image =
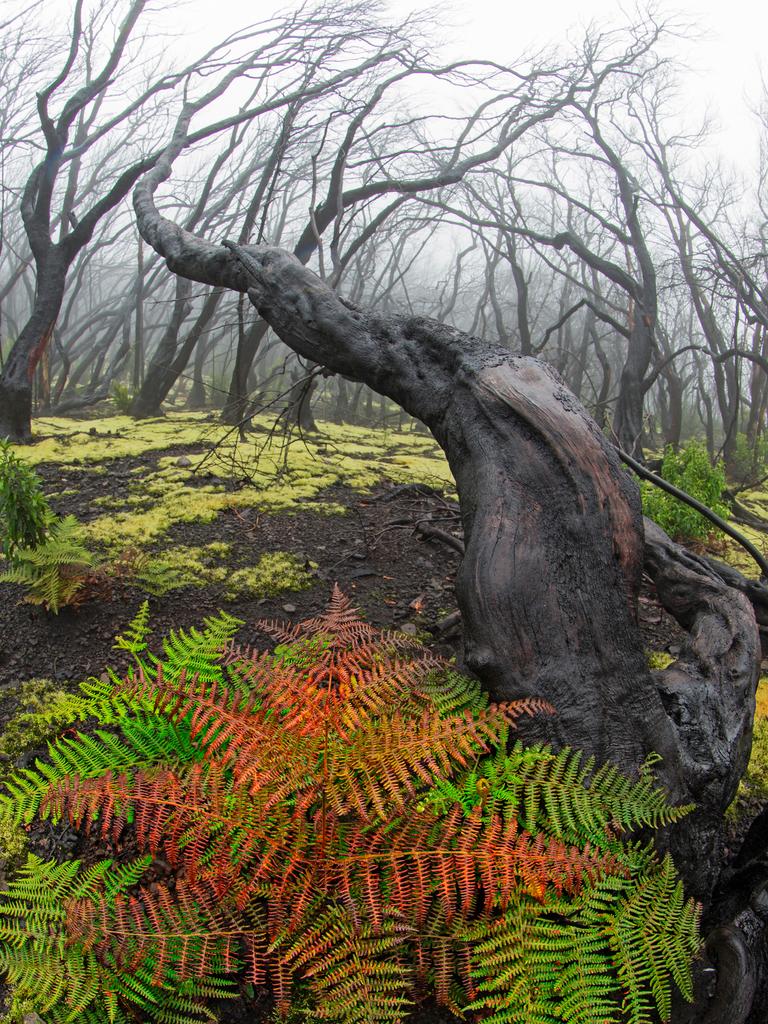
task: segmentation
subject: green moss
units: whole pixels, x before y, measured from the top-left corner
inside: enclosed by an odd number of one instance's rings
[[[756,718],[763,718],[768,719],[768,676],[762,676],[759,681],[756,693]]]
[[[657,671],[665,669],[675,661],[675,658],[668,653],[663,651],[646,651],[646,656],[648,665],[651,670]]]
[[[279,551],[264,553],[256,564],[232,570],[231,565],[221,563],[231,555],[231,545],[217,541],[201,547],[181,545],[163,550],[152,557],[146,576],[146,588],[149,593],[161,594],[187,586],[203,587],[213,585],[226,585],[224,595],[227,600],[236,600],[243,597],[261,598],[277,596],[281,593],[306,589],[314,584],[313,570],[318,566],[289,552]]]
[[[19,710],[9,721],[0,739],[0,756],[5,763],[13,762],[26,750],[39,746],[55,735],[67,720],[63,710],[60,716],[58,710],[69,698],[68,694],[49,679],[34,678],[20,684],[17,688],[5,691],[11,696],[18,694]]]
[[[205,550],[212,555],[223,559],[229,556],[232,550],[232,545],[229,543],[221,541],[216,541],[210,543],[205,546]]]
[[[183,587],[190,586],[204,587],[213,583],[220,583],[227,578],[229,571],[227,567],[219,564],[222,558],[228,554],[231,546],[220,542],[213,542],[209,545],[197,547],[181,545],[163,550],[151,559],[151,572],[147,574],[152,584],[150,592],[160,594]]]
[[[11,992],[10,1002],[7,1003],[8,1008],[6,1012],[0,1019],[0,1024],[36,1024],[43,1020],[35,1012],[35,1001],[27,999],[18,999]]]
[[[156,467],[134,467],[117,494],[96,498],[93,504],[106,512],[86,526],[87,538],[113,556],[126,547],[147,548],[159,543],[176,522],[211,522],[222,512],[247,508],[270,513],[290,513],[309,501],[314,512],[332,515],[344,513],[345,505],[318,496],[335,485],[365,493],[385,480],[395,483],[420,482],[452,492],[454,483],[442,452],[430,436],[322,423],[320,436],[286,442],[269,431],[273,422],[266,416],[256,418],[254,439],[241,444],[231,429],[209,420],[205,414],[173,413],[164,418],[136,422],[125,416],[79,421],[53,418],[37,421],[37,430],[51,434],[32,445],[19,448],[18,455],[32,463],[49,462],[91,473],[107,471],[109,460],[127,456],[138,456],[184,445],[199,444],[199,453],[187,453],[192,465],[179,467],[177,455],[160,455]],[[232,479],[245,482],[239,490],[228,489],[224,481]],[[194,471],[216,474],[209,482]]]
[[[314,585],[315,580],[312,571],[317,567],[314,563],[306,562],[294,554],[287,552],[275,551],[265,553],[254,566],[239,569],[228,575],[226,596],[230,601],[245,596],[256,598],[275,597],[282,593],[307,589]]]
[[[762,677],[759,682],[756,697],[756,711],[750,760],[735,797],[726,814],[733,819],[738,819],[754,810],[755,801],[763,802],[768,800],[768,677]]]
[[[4,884],[7,874],[16,871],[25,860],[28,846],[28,836],[22,827],[4,819],[0,823],[0,883]]]
[[[20,710],[10,718],[0,738],[0,782],[13,768],[15,762],[26,751],[42,746],[56,735],[68,720],[62,705],[70,696],[49,679],[35,678],[5,690],[5,696],[17,697]],[[15,870],[22,862],[26,853],[28,840],[25,831],[9,822],[1,822],[0,827],[0,882],[5,872]]]
[[[724,540],[724,556],[728,563],[739,570],[742,574],[749,578],[758,579],[760,575],[760,569],[754,560],[743,547],[734,540],[726,536]],[[768,559],[768,537],[763,531],[757,530],[743,523],[738,523],[736,528]],[[754,492],[750,492],[752,499],[748,499],[743,495],[739,495],[739,501],[756,515],[768,521],[768,495],[764,492],[760,492],[766,502],[754,500]]]

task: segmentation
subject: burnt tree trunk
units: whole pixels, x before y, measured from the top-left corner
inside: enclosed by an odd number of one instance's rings
[[[38,267],[38,287],[31,314],[8,355],[0,377],[0,438],[9,437],[14,440],[28,440],[31,436],[32,400],[32,390],[35,371],[49,342],[62,305],[69,259],[54,247],[49,254],[43,273]]]
[[[485,345],[448,326],[419,317],[374,315],[345,302],[290,254],[278,249],[211,245],[162,219],[153,205],[152,192],[164,170],[158,166],[158,176],[139,187],[134,199],[143,236],[181,276],[246,292],[259,313],[283,341],[302,356],[388,396],[428,426],[446,454],[457,484],[467,548],[457,579],[457,597],[463,620],[466,661],[496,698],[514,699],[531,693],[548,699],[559,711],[555,719],[535,724],[538,736],[579,747],[632,772],[652,751],[663,755],[658,774],[674,801],[703,801],[700,810],[677,826],[668,839],[691,892],[707,899],[718,873],[719,823],[748,757],[759,656],[757,628],[749,601],[700,569],[689,566],[669,539],[644,533],[638,490],[597,427],[554,371],[539,361]],[[691,632],[690,650],[664,674],[649,672],[635,615],[646,547],[662,598]]]
[[[291,387],[286,398],[285,406],[281,415],[287,425],[296,427],[300,430],[306,432],[315,432],[317,428],[312,410],[312,398],[317,386],[317,379],[313,376],[307,377],[306,373],[300,368],[294,368],[291,374]]]
[[[192,353],[200,343],[203,335],[216,312],[219,303],[224,293],[219,289],[214,289],[206,298],[198,317],[188,332],[181,345],[171,355],[169,346],[166,356],[171,360],[165,363],[158,355],[153,359],[141,388],[135,397],[132,406],[132,414],[140,418],[160,415],[162,404],[185,370]],[[168,332],[172,331],[177,320],[174,314],[173,324],[169,325]],[[181,325],[176,326],[177,335]]]
[[[189,299],[189,282],[180,277],[177,281],[171,316],[166,326],[140,389],[134,397],[130,409],[130,415],[136,418],[146,418],[158,416],[161,410],[161,405],[177,377],[172,368],[177,351],[178,337],[181,327],[191,310],[191,303]]]

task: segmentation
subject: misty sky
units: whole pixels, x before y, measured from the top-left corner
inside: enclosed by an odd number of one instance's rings
[[[699,118],[709,109],[720,127],[716,149],[726,160],[745,170],[756,161],[757,131],[748,106],[758,100],[761,88],[761,60],[768,78],[768,59],[765,55],[768,36],[768,4],[759,0],[708,0],[680,0],[676,3],[657,5],[658,17],[672,19],[684,27],[674,45],[675,55],[687,70],[683,104],[687,116]],[[397,14],[429,7],[439,10],[443,36],[451,56],[491,57],[506,63],[525,52],[579,37],[591,21],[601,26],[624,24],[633,19],[634,4],[618,5],[612,0],[470,0],[459,4],[439,3],[434,5],[418,0],[390,0],[389,7]],[[268,14],[289,5],[266,0],[248,7],[239,0],[186,0],[184,24],[188,38],[194,35],[210,43],[212,30],[233,29],[254,18],[257,10]]]
[[[748,106],[757,104],[761,90],[761,63],[768,79],[768,3],[763,0],[680,0],[656,5],[658,19],[674,21],[684,27],[672,45],[675,59],[685,72],[681,108],[690,125],[709,111],[719,128],[712,151],[749,175],[756,165],[758,132]],[[589,23],[605,26],[625,24],[634,18],[635,4],[618,5],[610,0],[465,0],[461,3],[431,3],[427,0],[388,0],[388,6],[397,15],[430,7],[437,11],[444,52],[451,57],[490,57],[507,63],[524,53],[580,37]],[[151,8],[175,40],[168,39],[167,50],[178,47],[191,57],[223,35],[259,18],[293,6],[283,0],[258,0],[250,5],[239,0],[158,0]],[[57,11],[62,29],[67,24],[70,0],[46,0],[46,11]]]

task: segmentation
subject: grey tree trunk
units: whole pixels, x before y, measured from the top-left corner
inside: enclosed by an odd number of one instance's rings
[[[31,438],[32,398],[32,388],[35,370],[50,340],[63,300],[68,262],[54,247],[48,258],[44,273],[38,273],[38,291],[35,297],[32,312],[10,352],[0,375],[0,436],[22,441]]]

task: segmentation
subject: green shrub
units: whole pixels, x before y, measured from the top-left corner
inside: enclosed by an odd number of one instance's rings
[[[117,382],[113,382],[111,389],[110,396],[118,413],[122,415],[129,415],[133,401],[133,397],[127,385]]]
[[[30,1000],[48,1024],[167,1021],[186,1024],[210,1018],[205,1001],[236,993],[236,983],[271,986],[280,1010],[288,1010],[298,988],[301,1012],[342,1024],[391,1024],[404,1018],[420,993],[433,992],[441,1005],[502,1024],[638,1024],[669,1017],[673,984],[691,998],[690,962],[698,947],[698,906],[685,898],[669,857],[660,858],[636,833],[678,820],[688,809],[671,807],[654,783],[650,760],[632,780],[573,751],[509,741],[519,715],[553,710],[537,699],[490,705],[476,681],[459,676],[405,635],[379,631],[362,621],[337,588],[327,613],[295,626],[264,621],[257,626],[280,641],[279,656],[237,647],[232,641],[239,622],[226,614],[206,621],[203,631],[178,632],[163,643],[163,656],[149,654],[146,603],[118,643],[137,663],[125,679],[90,680],[71,701],[71,720],[95,719],[110,727],[59,739],[50,746],[48,760],[14,774],[0,803],[0,821],[67,820],[77,829],[97,828],[101,841],[138,851],[138,859],[105,860],[86,868],[74,861],[57,864],[31,856],[0,902],[0,963],[19,1000]],[[149,870],[153,860],[168,862],[173,872],[166,880]]]
[[[723,519],[729,515],[729,509],[722,497],[727,484],[722,464],[712,465],[705,446],[697,441],[690,441],[677,452],[670,448],[665,450],[660,476],[707,506]],[[645,480],[641,486],[644,514],[652,519],[674,539],[693,540],[706,538],[713,530],[712,524],[693,508]]]
[[[42,484],[37,473],[14,453],[9,441],[0,439],[0,550],[9,561],[13,561],[18,550],[33,548],[45,539],[47,521],[51,514],[42,490]]]
[[[730,471],[733,480],[741,486],[747,486],[755,484],[765,477],[768,472],[768,436],[762,435],[756,438],[754,444],[750,445],[746,433],[739,432],[736,437],[733,456]]]

